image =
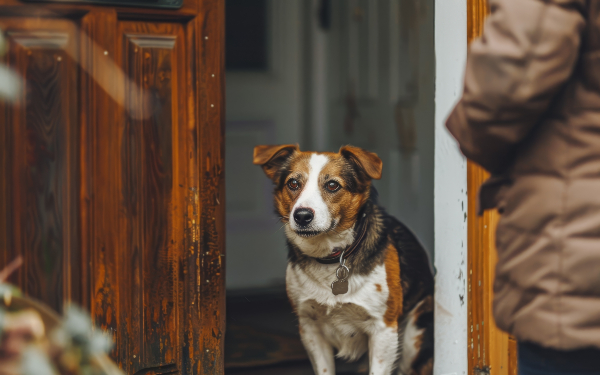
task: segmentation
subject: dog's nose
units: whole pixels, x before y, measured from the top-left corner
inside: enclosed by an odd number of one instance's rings
[[[305,226],[307,225],[313,220],[314,216],[313,210],[305,208],[300,208],[302,209],[297,209],[294,213],[294,219],[297,224],[301,226]]]

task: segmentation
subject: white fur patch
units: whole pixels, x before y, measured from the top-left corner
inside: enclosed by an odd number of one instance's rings
[[[399,366],[402,373],[409,374],[411,366],[420,349],[416,345],[418,340],[422,335],[425,329],[416,327],[416,322],[417,316],[415,316],[415,312],[421,305],[425,301],[421,301],[412,309],[407,318],[406,327],[404,331],[402,350],[402,359]]]
[[[313,154],[309,161],[309,169],[308,178],[306,183],[292,210],[292,215],[298,208],[308,208],[314,210],[314,216],[313,220],[310,224],[310,229],[316,231],[324,231],[330,228],[332,223],[332,219],[327,205],[323,199],[322,194],[322,188],[319,182],[319,177],[322,170],[329,161],[328,156],[317,154]],[[296,230],[300,229],[292,219],[290,222],[292,229]]]
[[[387,308],[387,301],[389,293],[386,277],[385,264],[375,267],[371,273],[365,276],[351,273],[348,279],[349,286],[347,294],[333,295],[331,288],[331,283],[336,280],[335,272],[339,264],[325,265],[316,263],[304,269],[288,264],[286,279],[288,292],[297,306],[308,300],[314,300],[321,305],[333,307],[339,304],[350,303],[363,307],[372,316],[378,316],[382,318]],[[377,291],[376,283],[381,287],[381,292]]]

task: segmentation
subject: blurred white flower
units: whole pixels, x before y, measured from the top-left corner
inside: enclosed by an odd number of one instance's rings
[[[89,346],[90,346],[89,350],[91,355],[95,355],[108,353],[111,349],[113,345],[112,338],[111,340],[110,336],[98,329],[93,331]]]
[[[90,338],[92,329],[92,322],[90,316],[83,310],[71,304],[66,306],[63,323],[63,327],[65,330],[73,339],[84,342]]]
[[[111,337],[100,329],[95,327],[92,323],[90,315],[85,311],[74,305],[68,305],[65,310],[65,316],[62,327],[65,333],[76,343],[84,348],[86,355],[94,355],[107,353],[111,350],[113,343]]]
[[[15,101],[18,97],[22,90],[22,80],[18,73],[1,63],[0,64],[0,100]],[[4,55],[7,48],[7,44],[3,34],[0,29],[0,56]]]
[[[25,375],[58,375],[46,354],[36,347],[31,347],[26,349],[22,356],[21,374]]]
[[[0,100],[15,101],[21,93],[22,87],[21,83],[22,81],[20,76],[16,72],[0,63]]]

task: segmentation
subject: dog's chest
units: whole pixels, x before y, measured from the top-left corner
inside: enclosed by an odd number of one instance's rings
[[[336,265],[326,267],[318,266],[313,268],[303,269],[289,265],[286,278],[289,297],[296,307],[297,312],[300,319],[309,319],[319,326],[325,337],[333,346],[337,347],[340,352],[359,352],[366,348],[366,336],[384,325],[383,318],[387,309],[389,290],[386,280],[386,274],[384,265],[378,266],[368,275],[350,275],[348,282],[349,289],[347,293],[335,296],[331,289],[331,283],[336,280],[335,273]]]
[[[377,318],[371,315],[364,307],[351,303],[341,303],[335,306],[326,306],[318,304],[315,300],[308,300],[302,303],[298,312],[300,316],[311,320],[319,329],[323,338],[332,346],[337,349],[338,356],[350,360],[356,360],[366,352],[368,345],[368,334],[373,330],[373,326],[377,326]]]

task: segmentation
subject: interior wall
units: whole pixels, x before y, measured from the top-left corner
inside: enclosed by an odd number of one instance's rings
[[[341,145],[352,144],[377,153],[383,161],[382,180],[373,182],[379,193],[380,204],[414,231],[432,257],[434,248],[433,215],[434,149],[434,76],[435,62],[433,32],[433,0],[332,0],[332,22],[328,43],[328,81],[329,115],[328,150],[337,151]]]
[[[272,184],[259,167],[252,164],[253,147],[260,144],[298,143],[302,134],[304,107],[303,59],[302,0],[269,0],[268,4],[269,66],[267,72],[226,72],[226,159],[227,213],[227,289],[283,287],[287,258],[287,250],[281,223],[273,213]]]

